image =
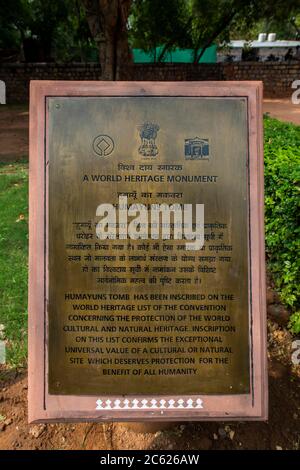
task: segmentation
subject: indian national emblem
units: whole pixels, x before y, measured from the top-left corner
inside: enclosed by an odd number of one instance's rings
[[[139,126],[138,127],[141,140],[141,144],[139,148],[139,153],[145,157],[155,157],[158,153],[158,149],[155,141],[158,132],[160,128],[157,124],[149,122],[145,122],[145,123]]]

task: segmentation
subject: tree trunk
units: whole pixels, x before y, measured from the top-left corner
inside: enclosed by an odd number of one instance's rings
[[[104,80],[117,80],[120,76],[120,68],[128,66],[131,62],[131,55],[128,43],[127,26],[128,17],[131,4],[131,0],[82,0],[86,13],[87,19],[91,33],[97,45],[99,52],[99,59],[101,67],[101,78]]]

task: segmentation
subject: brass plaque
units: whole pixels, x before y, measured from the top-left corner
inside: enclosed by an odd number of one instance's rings
[[[49,274],[48,325],[48,388],[51,395],[206,394],[221,395],[250,394],[250,299],[249,211],[247,99],[242,97],[162,97],[158,96],[110,97],[53,97],[47,97],[48,127],[49,214],[46,221],[49,238],[48,268]],[[159,238],[151,238],[152,207],[163,204],[183,208],[191,205],[195,225],[196,205],[204,204],[204,245],[199,249],[187,249],[188,239],[175,237],[175,217],[169,219],[170,239],[163,236],[163,219],[158,223]],[[115,226],[110,225],[110,231],[116,238],[100,239],[97,230],[111,209],[115,211]],[[147,209],[138,227],[139,203]],[[148,237],[134,239],[128,235],[139,231]],[[98,207],[108,204],[105,215]]]

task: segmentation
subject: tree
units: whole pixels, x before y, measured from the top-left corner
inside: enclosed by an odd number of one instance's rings
[[[259,33],[268,33],[272,32],[276,33],[277,39],[288,40],[300,40],[300,6],[298,14],[296,9],[288,9],[289,13],[281,16],[274,16],[262,18],[248,27],[243,21],[239,21],[237,24],[232,26],[230,33],[230,37],[233,39],[238,39],[242,38],[248,41],[254,40],[252,38],[257,38]],[[277,9],[276,13],[278,13]]]
[[[19,56],[22,56],[22,46],[24,38],[25,38],[26,30],[30,21],[31,17],[30,9],[26,0],[12,0],[9,2],[0,2],[0,49],[4,50],[19,50]]]
[[[131,5],[131,0],[82,0],[84,6],[86,11],[86,16],[92,36],[99,50],[99,60],[101,65],[102,79],[107,80],[113,80],[118,79],[119,75],[120,65],[125,68],[131,61],[131,55],[129,47],[127,25],[128,18]]]
[[[153,54],[154,60],[159,62],[165,60],[168,53],[176,48],[188,48],[193,50],[193,63],[198,63],[208,47],[213,44],[227,42],[232,38],[254,39],[258,32],[276,32],[280,38],[295,39],[300,35],[299,0],[231,0],[11,0],[8,2],[0,1],[0,51],[3,57],[14,58],[19,48],[19,57],[28,61],[49,61],[53,60],[70,61],[89,61],[98,55],[102,71],[102,78],[108,80],[120,78],[120,67],[125,68],[132,62],[130,46],[137,47]]]
[[[86,19],[85,12],[80,0],[11,0],[8,2],[0,1],[0,47],[5,57],[9,57],[10,51],[14,51],[13,57],[17,57],[16,51],[20,51],[18,55],[21,60],[32,62],[38,61],[67,60],[86,60],[89,53],[95,47],[93,43]]]
[[[152,55],[154,62],[163,60],[167,52],[178,46],[185,47],[189,47],[189,35],[186,34],[191,20],[188,14],[188,3],[184,0],[133,0],[130,18],[130,38],[132,45],[145,51],[150,51]],[[158,46],[162,47],[157,55]]]
[[[33,46],[34,42],[36,42],[37,53],[39,61],[48,62],[53,60],[52,53],[52,49],[55,36],[57,29],[61,23],[63,23],[67,21],[70,8],[70,2],[68,1],[59,2],[51,0],[32,0],[29,4],[31,11],[31,19],[29,23],[30,33],[28,49],[30,55],[30,50]]]
[[[141,48],[150,51],[157,45],[163,46],[157,61],[162,61],[167,53],[176,47],[187,47],[194,50],[194,63],[198,63],[207,48],[216,42],[221,43],[230,39],[232,31],[250,31],[253,26],[263,19],[282,28],[284,24],[293,24],[295,31],[298,24],[296,20],[299,9],[299,0],[247,0],[166,0],[162,1],[148,0],[134,0],[133,5],[131,22],[133,26],[132,34],[134,43],[138,43]]]

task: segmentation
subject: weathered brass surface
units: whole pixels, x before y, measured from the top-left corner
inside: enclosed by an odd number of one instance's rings
[[[248,263],[248,186],[247,169],[248,147],[247,124],[247,101],[241,98],[157,97],[68,97],[64,98],[48,98],[49,130],[47,141],[49,156],[49,216],[47,221],[49,237],[48,361],[50,394],[86,395],[153,394],[248,394],[250,386],[249,357],[250,342],[249,325],[250,312],[248,301],[250,267]],[[205,224],[220,224],[206,230],[207,239],[202,251],[188,251],[184,250],[185,240],[100,240],[96,238],[95,224],[99,221],[95,210],[100,203],[118,203],[118,193],[128,193],[128,203],[205,204]],[[141,137],[142,127],[146,122],[159,126],[151,140],[144,127],[144,142]],[[142,175],[161,175],[165,181],[135,182]],[[200,182],[180,182],[183,176],[201,176]],[[189,295],[189,300],[174,300],[169,297],[176,294]],[[157,193],[182,193],[182,197],[161,197]],[[128,282],[107,282],[102,279],[120,277]],[[176,273],[159,271],[163,267],[176,268]],[[108,250],[94,249],[97,242],[100,246],[108,245]],[[83,297],[102,294],[102,300]],[[171,170],[159,169],[159,165],[172,165]],[[139,165],[152,165],[152,170],[140,169]],[[209,143],[205,150],[196,138]],[[176,175],[176,182],[167,181],[168,175]],[[74,246],[81,243],[92,247],[83,249]],[[149,244],[149,250],[138,249],[143,244]],[[194,256],[196,260],[185,260],[184,255]],[[191,295],[206,296],[196,300],[191,299]],[[202,326],[210,331],[192,331]],[[111,181],[94,181],[109,176]],[[172,280],[163,284],[164,276]],[[134,169],[119,166],[134,165]],[[131,174],[132,181],[124,181]]]

